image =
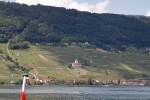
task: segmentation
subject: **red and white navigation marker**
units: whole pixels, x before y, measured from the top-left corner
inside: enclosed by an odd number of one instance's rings
[[[22,88],[20,94],[20,100],[26,100],[26,96],[25,91],[26,80],[28,76],[29,75],[24,75],[23,78]]]

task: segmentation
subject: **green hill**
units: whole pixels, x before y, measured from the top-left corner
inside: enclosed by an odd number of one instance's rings
[[[125,15],[109,14],[98,14],[86,12],[80,12],[72,9],[68,10],[64,8],[51,7],[47,6],[38,5],[36,6],[32,6],[22,5],[14,3],[10,3],[0,2],[0,41],[3,42],[7,42],[9,38],[13,39],[13,42],[26,41],[28,41],[34,43],[55,43],[62,44],[67,43],[71,44],[75,42],[78,43],[83,43],[87,42],[92,45],[100,47],[106,49],[116,48],[129,47],[149,47],[150,45],[150,19],[149,17],[139,16]]]
[[[143,16],[122,15],[114,14],[98,14],[86,12],[80,12],[76,10],[46,6],[39,5],[35,6],[21,5],[21,4],[1,2],[0,0],[0,83],[16,81],[20,82],[21,77],[22,73],[27,72],[31,75],[36,74],[40,77],[52,77],[61,80],[85,79],[87,80],[91,78],[100,80],[105,81],[109,80],[128,79],[133,79],[142,78],[146,79],[150,78],[149,66],[150,62],[150,56],[144,52],[149,49],[150,45],[150,18]],[[82,65],[82,68],[70,68],[71,63],[77,58]]]

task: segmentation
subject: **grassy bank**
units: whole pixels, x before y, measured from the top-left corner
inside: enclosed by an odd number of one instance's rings
[[[110,80],[135,78],[149,78],[150,74],[149,68],[150,60],[150,56],[145,54],[143,50],[140,50],[130,49],[124,52],[118,53],[113,52],[109,52],[99,49],[88,49],[76,47],[62,47],[40,46],[30,46],[30,48],[25,50],[10,50],[11,56],[18,62],[20,66],[24,66],[26,69],[30,69],[30,74],[36,74],[40,76],[41,77],[54,77],[59,80],[85,79],[94,78],[92,79],[105,80]],[[13,66],[13,63],[6,59],[8,55],[7,50],[7,45],[5,44],[0,44],[0,52],[1,50],[0,57],[0,69],[1,67],[0,74],[0,80],[3,81],[8,81],[14,80],[12,79],[19,80],[21,77],[22,72],[18,71],[18,72],[11,70],[9,66]],[[81,68],[71,69],[68,66],[76,59],[78,59],[81,64],[83,65]]]

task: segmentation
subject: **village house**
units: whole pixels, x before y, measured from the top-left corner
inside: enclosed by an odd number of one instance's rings
[[[79,61],[77,59],[72,63],[72,67],[75,68],[80,68],[82,66],[80,62],[79,64]]]
[[[150,55],[150,48],[146,48],[145,50],[145,54],[146,54]]]

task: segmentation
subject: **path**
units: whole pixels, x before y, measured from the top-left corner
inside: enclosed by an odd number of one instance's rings
[[[49,61],[46,57],[40,54],[38,56],[43,60],[47,62]]]
[[[9,49],[10,41],[11,40],[9,40],[6,47],[7,52],[10,58],[12,58],[13,62],[14,61],[16,60],[11,53]]]

